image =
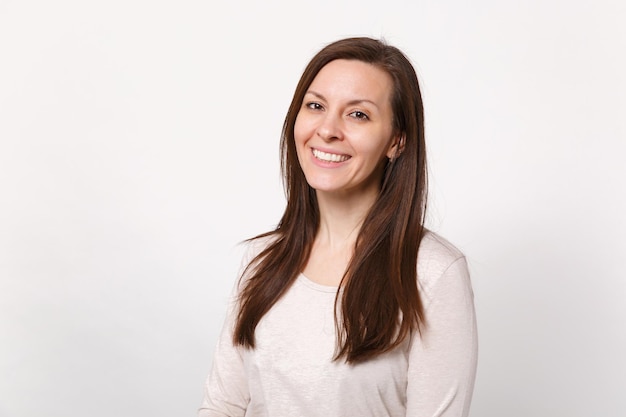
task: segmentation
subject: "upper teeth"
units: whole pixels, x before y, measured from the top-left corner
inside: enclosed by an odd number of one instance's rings
[[[313,149],[313,155],[318,159],[329,162],[342,162],[350,158],[346,155],[333,154],[320,151],[316,149]]]

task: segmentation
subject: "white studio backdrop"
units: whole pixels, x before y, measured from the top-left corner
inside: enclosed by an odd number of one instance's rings
[[[239,263],[237,242],[274,227],[285,205],[279,175],[278,142],[283,119],[300,73],[313,54],[327,43],[346,36],[379,36],[408,53],[421,78],[426,110],[431,185],[429,226],[459,246],[468,256],[473,277],[480,332],[480,357],[472,417],[626,416],[626,361],[626,266],[626,172],[623,161],[626,154],[626,4],[622,1],[426,1],[298,2],[112,1],[105,2],[0,0],[0,416],[194,416],[201,401],[202,387]]]

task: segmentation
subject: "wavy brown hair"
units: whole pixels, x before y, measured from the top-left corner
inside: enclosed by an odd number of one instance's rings
[[[350,364],[363,361],[395,348],[413,331],[421,331],[425,323],[424,312],[417,285],[417,255],[423,232],[427,187],[423,108],[418,80],[413,66],[400,50],[381,41],[369,38],[349,38],[330,43],[313,57],[300,78],[284,122],[281,141],[281,166],[287,198],[286,209],[276,229],[252,239],[269,237],[267,246],[252,260],[244,272],[233,339],[235,344],[250,348],[255,347],[255,328],[261,319],[287,290],[306,266],[320,222],[320,215],[315,190],[308,185],[298,160],[294,138],[294,125],[305,94],[317,74],[326,64],[337,59],[356,60],[374,65],[390,75],[394,86],[392,94],[393,124],[395,131],[404,137],[404,148],[400,156],[388,164],[384,173],[379,195],[366,217],[357,237],[353,256],[340,283],[344,290],[337,292],[335,320],[338,339],[335,360],[343,358]]]

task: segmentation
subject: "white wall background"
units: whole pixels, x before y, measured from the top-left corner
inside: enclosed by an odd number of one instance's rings
[[[0,417],[52,416],[194,416],[201,399],[201,392],[238,264],[236,242],[274,227],[284,204],[278,169],[278,137],[295,84],[308,59],[327,42],[353,35],[383,36],[410,55],[421,77],[426,105],[431,178],[430,226],[465,250],[472,268],[480,331],[480,361],[472,417],[582,416],[626,416],[626,266],[626,168],[626,3],[622,1],[422,1],[300,2],[112,1],[108,2],[0,0]]]

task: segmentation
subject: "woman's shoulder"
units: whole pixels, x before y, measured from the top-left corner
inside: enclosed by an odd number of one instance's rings
[[[276,238],[275,234],[271,233],[265,233],[242,241],[239,245],[245,257],[253,258],[260,253],[270,245]]]
[[[241,242],[237,246],[237,251],[241,260],[240,265],[240,274],[251,265],[255,258],[271,245],[277,238],[275,234],[270,232],[247,239]]]
[[[445,272],[449,270],[451,266],[461,263],[464,270],[466,270],[466,262],[464,253],[448,240],[434,232],[426,230],[423,236],[418,253],[417,267],[418,277],[421,288],[426,289],[431,288]]]
[[[452,261],[453,262],[465,256],[460,249],[459,249],[452,243],[440,235],[427,229],[426,228],[420,245],[419,256],[446,262]]]

